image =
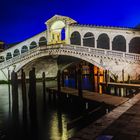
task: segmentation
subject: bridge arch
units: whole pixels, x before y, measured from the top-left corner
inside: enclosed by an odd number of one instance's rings
[[[95,47],[95,41],[94,34],[90,32],[88,32],[84,35],[83,42],[83,46]]]
[[[112,50],[119,51],[126,52],[126,41],[125,37],[121,35],[118,35],[114,37],[112,44]]]
[[[33,57],[31,57],[25,60],[19,65],[15,68],[16,73],[17,72],[23,67],[27,64],[39,58],[48,56],[52,55],[50,56],[58,56],[56,55],[63,56],[69,56],[81,59],[82,60],[84,60],[100,68],[105,69],[107,69],[97,61],[92,59],[89,57],[85,55],[84,54],[84,57],[82,53],[76,54],[78,53],[74,53],[70,50],[65,51],[64,49],[64,51],[60,50],[52,50],[54,51],[49,50],[48,52],[45,51],[41,53],[41,56],[38,52],[35,56],[34,54]]]
[[[110,48],[110,44],[109,37],[106,33],[103,33],[99,35],[97,42],[97,48],[105,49],[109,49]]]
[[[21,54],[27,52],[28,50],[28,48],[25,44],[21,49]]]
[[[129,44],[129,52],[131,53],[135,53],[140,54],[140,37],[136,37],[132,39],[131,40]]]
[[[42,46],[47,45],[47,41],[46,37],[42,36],[44,37],[41,37],[39,40],[39,46]]]
[[[51,28],[51,42],[54,43],[59,43],[63,40],[65,40],[65,26],[66,26],[64,21],[60,20],[53,22],[50,28]]]
[[[36,47],[37,47],[37,43],[34,41],[33,40],[30,44],[29,48],[32,49]]]
[[[78,31],[74,31],[71,35],[70,40],[70,44],[75,45],[81,45],[81,36],[79,32]]]
[[[12,53],[10,52],[9,51],[6,55],[6,60],[8,60],[12,58]]]

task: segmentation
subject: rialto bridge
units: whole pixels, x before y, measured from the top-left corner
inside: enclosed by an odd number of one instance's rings
[[[32,62],[41,58],[48,56],[69,56],[83,60],[84,60],[96,66],[105,70],[110,70],[110,76],[118,76],[118,80],[122,81],[122,69],[125,73],[124,76],[124,80],[127,80],[129,74],[132,80],[137,80],[140,76],[140,30],[132,28],[109,27],[103,26],[87,25],[83,25],[78,23],[74,20],[68,17],[63,16],[55,15],[45,23],[47,28],[45,31],[38,34],[10,48],[0,53],[0,80],[7,80],[8,76],[8,71],[12,72],[13,70],[17,72],[28,65]],[[39,68],[42,69],[42,67]]]

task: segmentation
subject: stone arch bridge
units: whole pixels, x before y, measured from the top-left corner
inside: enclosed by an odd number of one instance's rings
[[[57,15],[51,18],[46,22],[47,30],[28,39],[0,53],[0,80],[7,80],[8,76],[8,71],[11,72],[14,70],[18,72],[22,68],[26,65],[35,60],[45,56],[52,56],[61,55],[74,57],[79,58],[88,62],[100,68],[110,71],[110,76],[118,76],[118,80],[122,81],[122,69],[125,73],[124,77],[126,81],[129,74],[132,80],[137,80],[140,75],[140,33],[139,29],[130,28],[110,27],[90,25],[83,25],[79,24],[74,20],[68,17]]]

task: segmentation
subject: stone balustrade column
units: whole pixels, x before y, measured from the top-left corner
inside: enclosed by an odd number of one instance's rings
[[[109,45],[110,49],[108,50],[112,51],[112,44],[114,36],[109,36]]]
[[[126,53],[129,53],[129,44],[131,40],[131,38],[126,38]]]
[[[82,33],[80,33],[81,37],[81,46],[83,46],[83,40],[84,34]]]
[[[94,45],[95,49],[97,49],[97,42],[99,34],[98,36],[98,34],[94,34],[95,42],[95,47]]]

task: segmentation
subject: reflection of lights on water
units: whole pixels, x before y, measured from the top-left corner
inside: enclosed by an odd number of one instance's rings
[[[58,139],[59,140],[58,135],[58,133],[61,138],[61,140],[67,140],[68,138],[68,133],[66,123],[67,125],[67,118],[64,114],[63,116],[60,112],[56,112],[58,113],[53,114],[50,124],[51,126],[50,131],[51,139],[55,139],[53,140]]]
[[[45,112],[49,114],[49,116],[46,116],[44,119],[44,115],[43,118],[43,122],[41,119],[42,119],[42,113],[44,114],[44,109],[43,112],[42,112],[40,108],[40,104],[42,108],[42,102],[41,104],[42,99],[40,100],[40,97],[42,98],[42,96],[40,96],[41,94],[39,94],[41,90],[40,89],[42,88],[42,84],[41,83],[37,83],[37,96],[39,100],[37,100],[37,119],[38,119],[36,123],[37,123],[39,130],[39,138],[41,137],[45,137],[46,139],[59,140],[66,140],[74,134],[75,129],[71,130],[72,131],[67,131],[67,123],[69,120],[69,114],[67,114],[67,115],[57,111],[57,110],[50,108],[50,112]],[[8,85],[0,85],[0,126],[2,126],[1,123],[2,123],[9,119],[9,108],[8,91]],[[19,117],[21,124],[25,122],[22,122],[22,100],[21,95],[22,97],[21,91],[21,87],[19,84]],[[30,129],[30,126],[29,124],[27,129],[31,130]],[[51,85],[53,84],[49,82],[48,82],[46,83]],[[27,119],[29,117],[27,111]],[[49,111],[49,106],[48,109],[47,111]],[[31,128],[33,131],[35,130]],[[27,88],[28,90],[28,85]],[[11,128],[13,129],[12,126]],[[21,133],[22,134],[23,130]],[[55,82],[54,83],[55,85]],[[45,119],[45,122],[44,120]],[[30,122],[29,123],[30,125]],[[22,129],[22,126],[21,127]],[[30,131],[29,132],[30,134]]]
[[[9,108],[9,98],[8,89],[8,85],[0,85],[0,92],[1,90],[0,95],[0,107],[1,117],[3,113],[3,116],[6,116],[4,115],[5,113],[8,118]]]

